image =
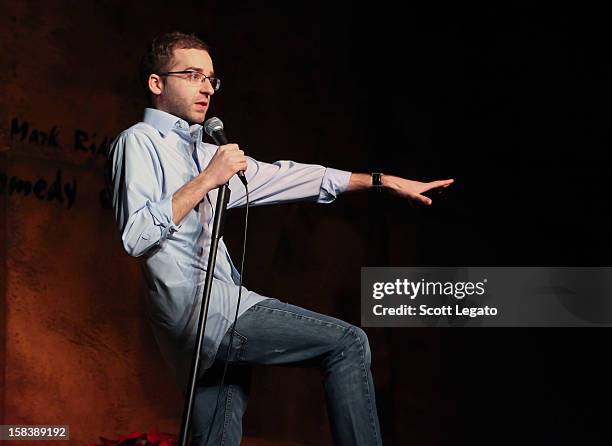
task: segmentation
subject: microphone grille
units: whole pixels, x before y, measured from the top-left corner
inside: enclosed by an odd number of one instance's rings
[[[223,130],[223,125],[222,121],[218,118],[216,117],[212,117],[205,121],[204,125],[204,129],[207,135],[211,136],[211,138],[214,132],[219,130]]]

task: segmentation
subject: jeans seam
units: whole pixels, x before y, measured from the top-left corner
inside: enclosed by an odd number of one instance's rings
[[[291,311],[273,308],[267,307],[262,305],[256,304],[253,308],[258,306],[257,310],[264,309],[270,311],[275,311],[283,313],[289,314],[296,318],[309,320],[319,324],[326,325],[336,328],[342,331],[346,331],[347,328],[335,323],[322,320],[312,317],[299,314]]]
[[[231,408],[233,400],[232,385],[227,385],[227,402],[225,406],[225,414],[222,433],[221,438],[221,446],[224,446],[226,441],[226,436],[227,428],[229,423],[229,419],[231,419]]]
[[[350,331],[357,339],[359,343],[361,359],[361,364],[363,381],[365,385],[368,403],[368,410],[370,418],[371,426],[373,430],[374,437],[378,444],[378,436],[376,431],[375,420],[373,415],[372,400],[371,396],[368,382],[367,377],[367,371],[365,365],[365,349],[361,340],[361,337],[352,329]]]

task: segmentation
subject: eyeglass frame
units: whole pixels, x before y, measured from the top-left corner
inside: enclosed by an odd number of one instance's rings
[[[198,84],[201,85],[208,79],[215,92],[220,89],[221,81],[219,78],[212,76],[208,76],[198,71],[192,70],[184,70],[182,71],[177,71],[161,73],[157,74],[160,76],[166,76],[178,74],[192,74],[190,75],[197,74],[204,77],[202,81]],[[185,78],[193,85],[198,85],[191,82],[190,78]],[[215,80],[216,88],[213,84],[213,79]]]

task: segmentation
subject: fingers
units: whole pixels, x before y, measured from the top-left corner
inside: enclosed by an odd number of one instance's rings
[[[220,145],[216,153],[218,155],[231,155],[240,154],[244,155],[244,152],[240,149],[238,144],[228,144],[224,145]]]
[[[426,192],[433,189],[440,188],[445,188],[452,184],[454,181],[454,179],[448,179],[446,180],[439,180],[426,183],[422,183],[423,186],[421,191],[419,192]]]
[[[205,170],[205,174],[216,188],[228,182],[230,178],[238,172],[247,170],[247,159],[242,151],[237,144],[226,144],[219,147]]]
[[[444,180],[438,180],[427,183],[425,188],[420,192],[426,192],[433,189],[440,188],[446,188],[451,185],[454,181],[454,179],[448,179]],[[415,198],[421,203],[428,206],[432,204],[432,200],[429,198],[419,194]]]
[[[220,146],[215,155],[221,158],[226,166],[236,171],[243,170],[247,170],[247,161],[243,150],[241,150],[237,144],[229,144]]]
[[[422,195],[417,195],[415,198],[421,203],[428,206],[432,204],[432,200]]]
[[[454,182],[454,179],[447,179],[445,180],[439,180],[428,183],[431,187],[431,188],[440,187],[447,187]]]

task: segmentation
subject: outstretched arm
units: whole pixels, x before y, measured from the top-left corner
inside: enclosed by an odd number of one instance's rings
[[[311,199],[323,203],[332,202],[339,193],[372,189],[372,178],[370,174],[348,172],[316,165],[297,163],[290,161],[278,161],[272,164],[261,162],[245,156],[235,143],[219,147],[210,163],[197,180],[187,184],[174,195],[173,208],[176,222],[180,221],[185,214],[210,190],[229,180],[232,192],[228,208],[244,206],[246,202],[243,186],[234,174],[238,170],[246,170],[251,198],[251,205],[260,205]],[[445,188],[455,181],[451,179],[428,182],[421,182],[390,175],[382,175],[382,187],[400,197],[431,206],[433,200],[421,194],[430,190]]]
[[[450,179],[427,182],[421,182],[390,175],[382,175],[382,187],[400,197],[404,198],[427,205],[431,205],[433,200],[421,194],[434,189],[446,188],[455,181]],[[372,189],[372,178],[370,174],[354,173],[350,177],[347,192]]]

